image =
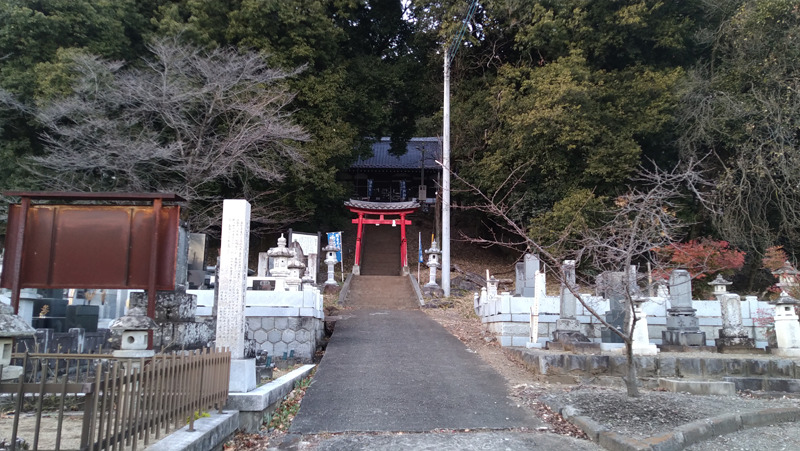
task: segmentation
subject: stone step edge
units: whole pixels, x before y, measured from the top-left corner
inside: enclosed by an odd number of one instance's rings
[[[702,419],[682,425],[667,433],[643,439],[628,437],[612,431],[607,427],[586,416],[578,415],[578,411],[572,406],[563,406],[553,401],[541,400],[546,406],[583,431],[594,442],[606,449],[613,451],[678,451],[699,442],[741,430],[787,422],[800,422],[800,408],[773,408],[735,414],[727,414],[706,419]]]

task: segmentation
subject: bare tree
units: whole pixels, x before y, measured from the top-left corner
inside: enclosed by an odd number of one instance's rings
[[[525,168],[521,167],[510,174],[503,184],[491,194],[484,193],[462,179],[482,201],[471,207],[484,212],[494,222],[490,226],[493,236],[486,238],[465,237],[472,241],[487,245],[500,245],[516,249],[529,249],[538,254],[541,260],[552,268],[559,268],[562,259],[569,258],[597,272],[612,271],[623,271],[626,281],[637,281],[636,265],[660,263],[651,252],[654,248],[667,245],[681,238],[683,225],[676,215],[680,207],[678,203],[690,194],[703,201],[707,185],[692,163],[668,172],[655,167],[650,170],[642,169],[627,193],[616,198],[612,209],[600,213],[605,216],[603,225],[595,229],[587,228],[577,231],[566,228],[561,235],[561,241],[574,240],[569,246],[562,242],[544,246],[530,238],[525,222],[518,219],[525,216],[519,211],[520,199],[508,204],[509,194],[524,176]],[[567,281],[562,273],[553,273],[576,298],[581,305],[604,326],[620,337],[625,344],[625,352],[628,362],[628,371],[624,378],[629,396],[638,397],[638,373],[633,356],[633,334],[637,323],[634,300],[639,296],[636,284],[623,284],[623,303],[626,319],[623,329],[618,329],[608,322],[602,312],[597,312],[579,290],[578,284]],[[583,278],[580,285],[591,286],[596,283]],[[561,254],[553,253],[554,248],[566,253]]]
[[[306,158],[297,144],[310,138],[308,134],[291,120],[287,106],[293,97],[284,83],[294,73],[268,67],[263,58],[255,53],[241,53],[231,49],[216,49],[208,52],[170,40],[160,40],[149,46],[153,56],[138,67],[129,67],[119,62],[105,61],[90,55],[77,56],[73,64],[77,75],[73,95],[49,101],[39,109],[37,117],[45,127],[46,154],[29,159],[29,167],[45,188],[62,190],[175,192],[188,200],[188,222],[194,231],[213,231],[219,224],[222,197],[243,196],[252,202],[255,227],[274,230],[301,217],[278,194],[279,185],[293,166],[306,165]]]

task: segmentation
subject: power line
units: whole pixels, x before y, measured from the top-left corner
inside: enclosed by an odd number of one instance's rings
[[[473,0],[466,15],[458,32],[451,42],[451,44],[448,49],[448,58],[447,65],[451,65],[457,51],[462,41],[472,17],[477,9],[478,0]]]

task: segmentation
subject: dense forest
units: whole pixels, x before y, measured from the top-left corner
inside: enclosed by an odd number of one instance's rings
[[[374,139],[389,135],[397,153],[412,136],[440,136],[442,128],[443,49],[452,42],[473,1],[329,0],[235,0],[221,3],[196,0],[5,0],[0,7],[0,184],[3,189],[172,190],[190,199],[189,222],[196,230],[212,230],[219,198],[245,195],[253,204],[257,230],[268,232],[301,221],[326,228],[350,190],[336,182],[336,174],[368,151]],[[513,219],[536,241],[548,245],[577,223],[592,229],[621,195],[637,184],[640,168],[691,168],[704,176],[707,206],[688,195],[669,212],[689,225],[682,239],[724,240],[744,252],[752,275],[769,249],[780,246],[793,256],[800,246],[800,83],[800,6],[793,0],[625,0],[606,2],[582,0],[481,0],[466,26],[466,35],[452,63],[452,167],[455,178],[454,204],[468,205],[503,189],[513,174],[524,174],[502,198],[515,206]]]

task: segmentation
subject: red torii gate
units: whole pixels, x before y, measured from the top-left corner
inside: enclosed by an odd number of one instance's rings
[[[350,211],[358,215],[358,218],[352,220],[352,224],[358,224],[354,266],[352,271],[354,275],[360,275],[361,249],[364,224],[382,224],[401,225],[401,247],[400,252],[403,275],[408,273],[406,226],[412,224],[405,216],[414,213],[419,207],[419,203],[415,201],[403,202],[371,202],[352,199],[344,203]],[[367,215],[372,216],[368,219]],[[393,218],[390,216],[398,216]]]

